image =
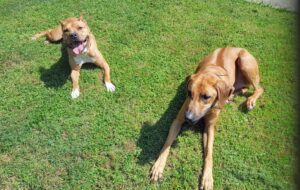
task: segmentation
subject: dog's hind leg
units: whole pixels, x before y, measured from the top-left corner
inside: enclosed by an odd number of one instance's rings
[[[38,33],[31,37],[33,38],[30,39],[35,40],[41,37],[46,36],[46,39],[44,43],[47,44],[50,42],[60,42],[58,41],[62,40],[62,36],[63,34],[61,26],[60,25],[54,28],[43,31]]]
[[[51,30],[49,29],[50,30],[46,30],[38,33],[31,37],[33,38],[30,39],[35,40],[39,38],[47,35]]]
[[[239,57],[240,61],[238,62],[238,66],[243,76],[244,76],[248,83],[254,87],[254,93],[249,97],[248,98],[246,103],[247,107],[248,110],[252,110],[255,106],[256,100],[261,96],[264,91],[262,87],[260,85],[260,80],[259,73],[258,64],[256,60],[247,50],[243,49],[242,49],[239,54]]]

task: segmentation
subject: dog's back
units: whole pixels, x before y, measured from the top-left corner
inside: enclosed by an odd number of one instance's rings
[[[204,69],[207,70],[208,68],[212,70],[218,68],[216,67],[211,67],[211,68],[208,66],[219,66],[219,74],[222,75],[222,69],[225,70],[229,78],[230,84],[233,85],[235,81],[237,73],[238,73],[240,68],[239,65],[242,62],[250,62],[254,65],[257,65],[257,61],[255,59],[247,50],[243,48],[230,47],[227,47],[223,48],[219,48],[215,50],[201,61],[196,70],[196,73],[199,72],[203,71]],[[218,71],[214,71],[214,72],[218,72]]]

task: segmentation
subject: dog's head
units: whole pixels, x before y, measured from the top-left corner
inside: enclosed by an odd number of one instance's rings
[[[190,122],[195,123],[200,119],[208,112],[212,109],[222,109],[231,93],[233,89],[231,88],[222,80],[216,75],[211,73],[197,73],[199,74],[194,74],[188,77],[187,88],[189,102],[187,112],[186,110],[185,116],[186,120]]]
[[[71,48],[75,54],[80,54],[85,48],[86,47],[90,32],[90,30],[87,24],[83,19],[83,18],[82,14],[79,18],[69,18],[60,22],[62,28],[63,34],[63,40],[67,47]]]

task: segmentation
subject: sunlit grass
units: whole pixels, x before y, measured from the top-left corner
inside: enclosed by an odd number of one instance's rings
[[[198,130],[183,130],[171,151],[162,181],[157,184],[149,184],[148,172],[165,140],[169,126],[185,97],[183,80],[193,72],[200,59],[218,47],[235,46],[247,48],[259,61],[262,82],[265,92],[254,110],[244,114],[241,104],[245,101],[245,97],[239,96],[222,111],[214,146],[214,184],[216,189],[293,189],[294,157],[295,152],[293,144],[295,133],[294,124],[295,112],[294,75],[296,58],[294,49],[295,35],[295,14],[288,12],[242,1],[194,1],[190,0],[182,1],[55,1],[22,1],[0,0],[1,23],[0,28],[0,78],[0,189],[190,189],[195,189],[202,164],[201,136]],[[84,16],[97,39],[98,46],[110,65],[112,80],[117,88],[114,94],[106,92],[101,82],[102,76],[100,69],[93,67],[84,67],[80,78],[81,96],[75,100],[70,99],[71,83],[69,77],[69,70],[66,57],[62,57],[61,46],[56,44],[45,46],[43,40],[31,41],[30,37],[37,32],[55,26],[59,20],[73,16],[78,16],[80,12],[84,12]]]

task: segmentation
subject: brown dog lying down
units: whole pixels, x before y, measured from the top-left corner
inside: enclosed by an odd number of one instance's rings
[[[44,43],[55,42],[62,40],[65,45],[66,45],[69,58],[69,64],[71,68],[72,89],[71,96],[73,99],[78,97],[80,95],[79,86],[79,82],[80,70],[82,65],[87,62],[91,62],[100,67],[104,70],[104,83],[107,91],[111,92],[115,91],[115,86],[111,83],[110,78],[110,69],[106,61],[98,49],[94,35],[91,32],[86,22],[81,15],[79,18],[69,18],[64,20],[60,22],[60,25],[55,28],[40,32],[33,36],[32,39],[35,40],[40,37],[44,36],[48,37]]]
[[[260,87],[259,83],[260,79],[259,74],[258,65],[255,59],[247,50],[240,48],[231,48],[229,47],[216,49],[213,53],[204,58],[197,68],[195,73],[188,77],[188,82],[187,86],[188,92],[188,96],[172,124],[169,130],[169,134],[157,160],[153,166],[150,173],[151,181],[156,181],[163,176],[162,175],[166,162],[169,153],[170,147],[178,134],[185,119],[191,123],[195,123],[204,116],[205,126],[203,135],[204,163],[202,177],[199,186],[200,189],[213,189],[213,177],[212,172],[213,160],[212,156],[213,148],[215,125],[219,114],[224,105],[233,94],[235,92],[242,91],[251,84],[254,88],[254,93],[247,99],[246,104],[249,111],[254,108],[256,101],[263,92],[263,88]]]

